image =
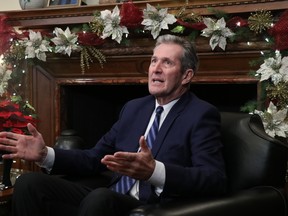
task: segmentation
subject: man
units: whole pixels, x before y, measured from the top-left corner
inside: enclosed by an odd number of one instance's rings
[[[148,83],[149,91],[151,95],[130,101],[123,107],[118,120],[112,127],[110,131],[104,135],[92,149],[86,150],[63,150],[46,147],[41,135],[30,123],[28,128],[32,136],[26,136],[4,132],[0,132],[0,150],[12,152],[3,158],[20,158],[30,161],[35,161],[52,174],[66,174],[83,175],[87,173],[98,173],[107,170],[115,171],[116,177],[109,188],[101,188],[93,189],[81,186],[47,174],[35,173],[20,176],[15,185],[13,199],[13,210],[15,215],[60,215],[61,210],[65,210],[68,215],[89,215],[107,216],[128,215],[130,210],[140,205],[148,203],[166,202],[168,200],[186,197],[193,198],[201,196],[215,195],[224,193],[226,180],[225,169],[221,151],[222,147],[220,140],[220,115],[215,107],[198,98],[189,91],[189,85],[198,67],[198,59],[192,44],[180,37],[169,35],[159,36],[155,47],[149,68]],[[154,127],[154,115],[160,116],[159,129],[158,134],[154,131],[156,138],[151,146],[149,129]],[[126,185],[130,186],[124,196],[119,191]],[[154,111],[162,107],[163,112],[158,115]],[[132,185],[127,184],[132,179]]]

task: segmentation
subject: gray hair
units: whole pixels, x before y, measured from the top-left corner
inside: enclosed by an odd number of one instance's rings
[[[159,36],[156,42],[155,48],[161,44],[167,44],[171,43],[172,44],[176,44],[180,45],[183,49],[183,55],[181,59],[181,68],[183,73],[188,69],[193,69],[194,75],[198,69],[199,60],[198,58],[194,44],[187,40],[182,37],[177,36],[168,34],[160,36]]]

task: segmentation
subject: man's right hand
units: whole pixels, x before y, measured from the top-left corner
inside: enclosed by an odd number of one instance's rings
[[[31,135],[26,135],[18,134],[10,132],[0,132],[0,150],[8,152],[7,154],[2,155],[3,160],[4,159],[18,159],[16,158],[23,159],[29,161],[39,162],[41,163],[45,158],[47,154],[47,148],[44,141],[42,136],[32,124],[28,123],[27,128]]]

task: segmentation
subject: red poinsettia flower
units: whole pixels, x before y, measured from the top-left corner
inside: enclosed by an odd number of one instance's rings
[[[9,131],[20,134],[25,134],[27,131],[26,127],[28,123],[30,123],[35,124],[36,122],[35,118],[31,117],[33,116],[25,115],[20,109],[20,108],[19,104],[13,103],[9,100],[5,100],[0,102],[0,131]]]
[[[227,21],[226,26],[229,28],[233,29],[239,27],[243,27],[248,25],[248,21],[238,16],[236,16],[232,18]]]
[[[96,34],[97,33],[85,32],[79,32],[78,34],[77,32],[78,38],[78,40],[81,45],[92,46],[99,46],[103,44],[104,42],[105,41]]]
[[[0,44],[0,55],[3,54],[10,48],[12,40],[16,37],[17,34],[11,26],[7,25],[6,20],[7,20],[7,16],[2,16],[4,15],[0,16],[0,39],[1,37]]]
[[[11,132],[19,134],[25,134],[22,129],[16,128],[12,128]]]
[[[128,2],[124,2],[121,7],[120,13],[121,19],[121,25],[125,26],[128,28],[136,28],[141,26],[141,22],[143,21],[143,11],[134,5],[132,1],[130,0]]]
[[[193,23],[186,22],[180,19],[177,19],[177,22],[181,25],[187,28],[189,28],[197,30],[202,30],[206,28],[206,26],[203,22],[199,22]]]
[[[276,24],[268,31],[275,39],[275,49],[279,50],[283,50],[288,49],[288,10],[286,10],[280,17]]]
[[[1,110],[1,107],[0,110],[0,118],[7,119],[11,118],[12,114],[13,115],[21,116],[23,114],[19,111],[13,111],[9,110],[11,111],[7,110]]]

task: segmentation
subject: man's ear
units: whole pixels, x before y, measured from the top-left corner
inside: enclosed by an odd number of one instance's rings
[[[188,69],[188,71],[187,69],[183,75],[183,77],[182,84],[184,85],[191,82],[191,81],[194,76],[194,71],[192,69]]]

